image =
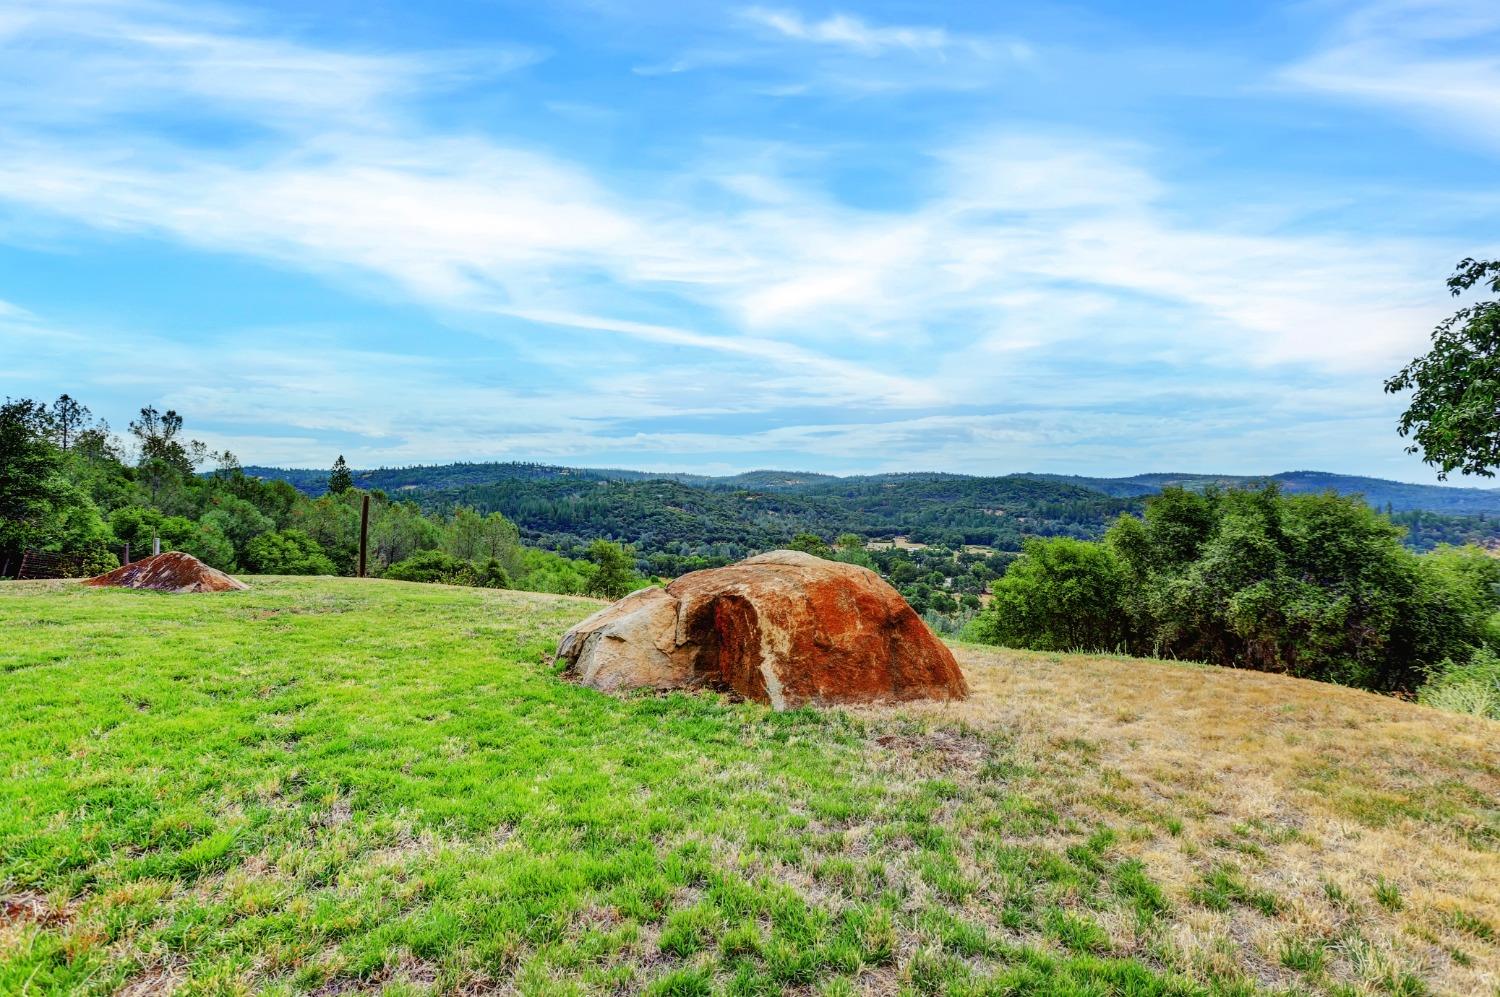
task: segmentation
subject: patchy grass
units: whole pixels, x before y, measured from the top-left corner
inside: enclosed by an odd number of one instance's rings
[[[596,606],[587,600],[384,582],[256,579],[251,592],[181,598],[44,583],[0,584],[0,767],[0,993],[808,993],[1245,994],[1262,992],[1495,994],[1500,981],[1499,724],[1273,676],[1116,659],[962,650],[975,695],[967,703],[782,714],[708,695],[615,699],[559,681],[547,659],[561,630]]]

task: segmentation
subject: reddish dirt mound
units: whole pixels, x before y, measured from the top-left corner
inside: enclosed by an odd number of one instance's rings
[[[897,592],[870,570],[791,551],[775,551],[723,568],[689,573],[662,589],[641,590],[591,616],[565,634],[557,652],[577,679],[598,689],[719,687],[782,709],[803,705],[922,699],[962,699],[968,689],[952,653],[931,632]]]
[[[148,557],[87,580],[82,584],[101,587],[110,586],[137,588],[176,593],[201,592],[213,592],[248,589],[247,585],[185,553],[173,551]]]

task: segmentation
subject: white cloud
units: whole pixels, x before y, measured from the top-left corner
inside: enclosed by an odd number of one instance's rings
[[[203,356],[158,377],[204,416],[245,426],[285,424],[299,440],[358,423],[373,437],[365,456],[383,461],[501,453],[582,454],[607,445],[660,453],[788,448],[830,459],[856,452],[889,454],[892,465],[959,466],[962,449],[1039,455],[1067,438],[1079,443],[1119,425],[1159,441],[1191,432],[1197,417],[1025,416],[926,415],[828,427],[811,423],[760,432],[610,434],[631,419],[842,406],[895,413],[1074,395],[1097,407],[1132,403],[1146,390],[1126,373],[1092,378],[1090,364],[1220,372],[1230,378],[1277,363],[1371,375],[1411,356],[1446,303],[1426,270],[1463,253],[1431,244],[1227,223],[1212,212],[1183,215],[1147,149],[1075,134],[969,134],[914,171],[914,196],[900,209],[855,208],[799,174],[735,154],[637,181],[628,195],[577,161],[479,134],[459,135],[425,122],[412,105],[430,88],[448,85],[460,60],[446,55],[354,54],[274,37],[236,17],[128,2],[68,5],[0,23],[0,79],[28,84],[0,88],[0,202],[110,231],[145,235],[351,280],[372,293],[416,301],[516,343],[529,334],[539,343],[531,362],[553,365],[562,379],[554,397],[473,387],[460,371],[408,356],[347,352],[328,365],[289,345],[287,356],[227,352],[233,376],[213,372]],[[952,52],[967,41],[939,29],[876,26],[838,15],[821,21],[761,10],[763,26],[786,37],[865,55]],[[187,92],[219,121],[262,129],[249,145],[212,146],[140,128],[126,111]],[[54,97],[96,127],[63,127],[36,111]],[[361,370],[358,387],[339,372]]]
[[[1384,0],[1356,5],[1323,47],[1281,72],[1281,80],[1289,85],[1342,99],[1393,109],[1426,125],[1436,120],[1456,134],[1494,150],[1500,150],[1500,7],[1488,0]]]
[[[956,40],[945,29],[925,26],[877,26],[847,14],[835,14],[820,20],[808,20],[796,11],[761,7],[749,7],[741,13],[746,20],[793,40],[835,46],[865,55],[876,56],[895,49],[917,52],[942,52],[954,46]]]

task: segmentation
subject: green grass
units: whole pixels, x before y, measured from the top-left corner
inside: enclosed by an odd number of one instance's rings
[[[912,719],[873,728],[840,712],[775,712],[709,695],[613,698],[561,681],[548,661],[560,631],[595,608],[584,600],[381,582],[257,579],[249,593],[182,597],[64,586],[0,585],[0,767],[0,993],[110,993],[125,985],[193,993],[463,992],[510,984],[523,993],[649,992],[653,994],[859,992],[882,981],[910,993],[1171,994],[1213,991],[1140,958],[1120,958],[1098,914],[1118,911],[1146,926],[1169,907],[1145,866],[1113,855],[1114,832],[1105,825],[1059,827],[1056,813],[1006,782],[1022,765],[1000,741],[977,739],[983,778],[954,778],[943,752],[921,747],[932,730]]]

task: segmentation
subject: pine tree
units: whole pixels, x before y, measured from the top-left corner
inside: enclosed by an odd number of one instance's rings
[[[328,491],[333,494],[342,494],[353,487],[353,477],[343,455],[339,454],[331,470],[328,483]]]

